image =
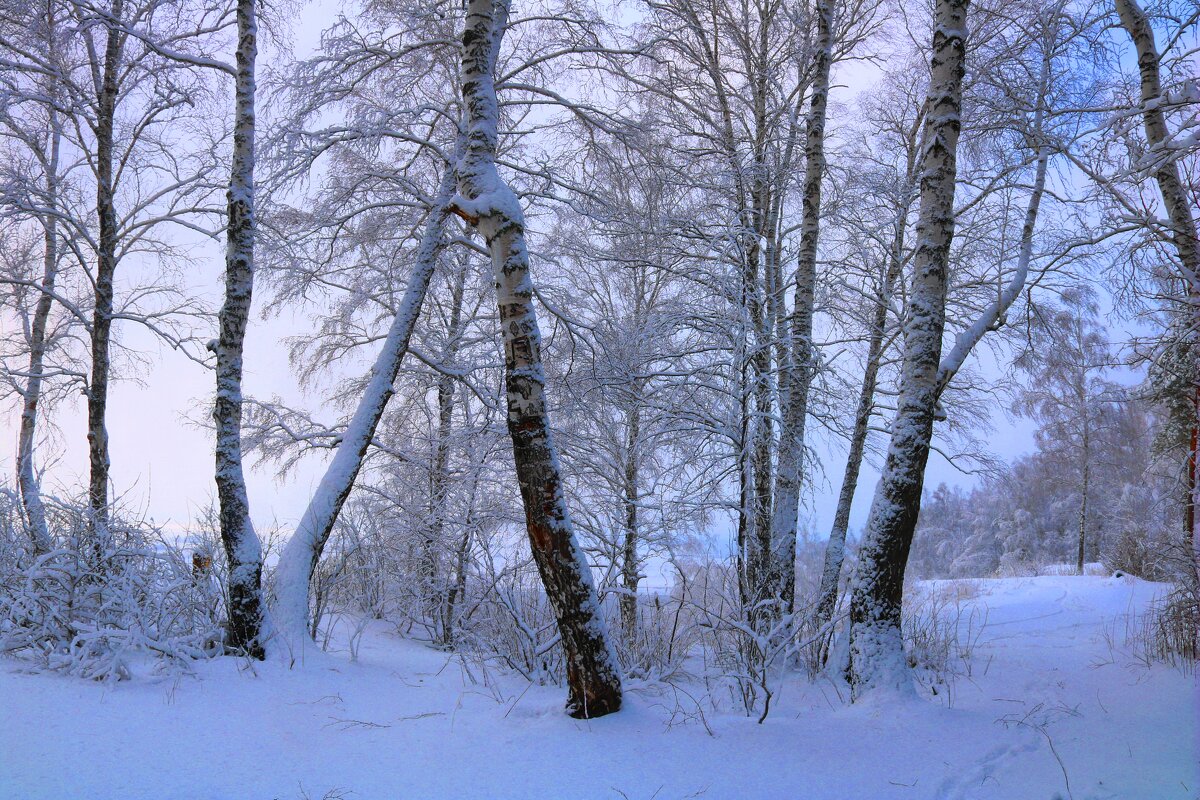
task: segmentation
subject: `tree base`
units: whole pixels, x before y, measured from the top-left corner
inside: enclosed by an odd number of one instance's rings
[[[566,708],[568,715],[576,719],[589,719],[598,718],[619,711],[622,706],[622,692],[618,689],[614,690],[606,688],[602,691],[588,693],[582,698],[573,695],[568,701]]]

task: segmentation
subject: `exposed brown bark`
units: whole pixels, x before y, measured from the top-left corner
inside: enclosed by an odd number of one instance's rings
[[[944,332],[949,253],[954,233],[954,200],[965,53],[967,0],[936,0],[930,82],[920,189],[920,207],[912,283],[909,298],[900,394],[888,454],[871,509],[850,604],[850,662],[847,676],[856,700],[873,691],[913,691],[904,659],[900,619],[904,574],[919,511],[939,391],[939,366]]]
[[[106,418],[110,371],[110,345],[114,295],[114,277],[118,262],[118,219],[115,207],[114,140],[115,121],[126,34],[114,23],[107,23],[105,47],[97,105],[95,130],[97,193],[98,245],[96,271],[94,282],[94,305],[91,332],[91,370],[87,394],[88,405],[89,483],[88,498],[93,532],[105,536],[109,507],[108,491],[110,464]],[[109,13],[114,21],[121,21],[124,9],[123,0],[114,0]]]
[[[499,116],[493,72],[508,13],[508,0],[470,0],[463,37],[462,90],[467,112],[467,149],[458,169],[459,193],[454,210],[478,230],[491,252],[505,353],[505,379],[509,429],[532,553],[558,624],[567,665],[568,711],[573,717],[593,718],[620,710],[622,699],[619,666],[607,637],[589,567],[576,542],[567,506],[547,408],[540,336],[534,306],[523,217],[517,196],[498,174],[495,163]]]
[[[1164,111],[1160,72],[1161,66],[1153,28],[1137,0],[1115,0],[1116,11],[1137,52],[1143,124],[1150,149],[1156,158],[1154,176],[1159,188],[1170,223],[1170,240],[1179,259],[1182,277],[1186,286],[1193,331],[1200,320],[1200,241],[1192,206],[1180,177],[1178,165],[1169,148],[1170,134]],[[1200,500],[1200,489],[1194,464],[1196,449],[1193,445],[1189,454],[1189,471],[1191,496],[1188,506],[1193,572],[1200,586],[1200,537],[1194,507]],[[1196,388],[1196,426],[1200,426],[1200,384]],[[1200,342],[1193,336],[1193,348],[1200,348]]]

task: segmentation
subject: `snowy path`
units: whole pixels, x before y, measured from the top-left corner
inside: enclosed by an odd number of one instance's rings
[[[843,707],[828,684],[788,683],[778,708],[762,727],[740,716],[708,714],[715,737],[694,722],[670,726],[664,699],[635,695],[626,712],[591,722],[576,722],[561,714],[562,690],[503,681],[499,689],[473,683],[444,655],[379,634],[365,640],[359,664],[335,656],[290,672],[271,664],[241,675],[232,660],[202,665],[200,678],[142,679],[111,687],[55,676],[23,674],[15,661],[0,661],[0,799],[134,798],[349,799],[466,798],[686,798],[963,798],[1193,800],[1199,793],[1195,679],[1167,666],[1147,668],[1107,642],[1104,630],[1116,621],[1118,644],[1124,629],[1120,616],[1140,609],[1160,586],[1124,579],[1055,577],[977,582],[978,594],[963,607],[988,620],[970,660],[972,674],[953,683],[950,710],[933,701],[895,709]]]

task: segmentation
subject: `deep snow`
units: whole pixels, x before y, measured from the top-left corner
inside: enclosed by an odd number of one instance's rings
[[[1139,612],[1161,586],[1127,578],[1063,576],[929,584],[923,589],[960,597],[985,625],[970,656],[971,670],[933,700],[898,706],[845,707],[832,683],[790,679],[765,725],[728,712],[705,714],[714,737],[700,723],[672,715],[674,698],[633,691],[622,713],[586,723],[563,714],[564,688],[528,686],[515,677],[466,671],[458,661],[375,628],[366,634],[356,664],[344,655],[316,656],[300,669],[269,662],[250,669],[233,658],[200,665],[196,677],[143,678],[105,686],[53,675],[26,674],[15,660],[0,661],[0,796],[6,800],[138,798],[623,798],[849,798],[1122,798],[1148,800],[1200,797],[1195,676],[1162,664],[1147,668],[1122,646],[1127,615]]]

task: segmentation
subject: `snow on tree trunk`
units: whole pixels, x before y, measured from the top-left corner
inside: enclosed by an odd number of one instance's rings
[[[437,198],[427,218],[403,298],[380,351],[372,367],[368,383],[335,453],[297,527],[284,549],[275,571],[274,623],[292,647],[299,647],[308,641],[309,589],[311,578],[342,507],[349,495],[380,420],[394,391],[393,387],[433,275],[442,241],[444,222],[455,187],[454,167],[446,165]]]
[[[911,696],[913,688],[903,649],[900,619],[904,572],[919,511],[925,468],[929,453],[938,392],[939,364],[944,330],[949,250],[953,239],[956,166],[965,57],[967,0],[936,0],[933,45],[921,181],[916,253],[909,298],[900,394],[886,461],[872,504],[851,599],[850,658],[848,676],[855,701],[876,693],[894,692]]]
[[[257,50],[255,0],[239,0],[236,11],[238,32],[237,36],[234,141],[229,185],[225,282],[225,299],[219,314],[219,338],[216,344],[216,393],[213,413],[216,429],[215,476],[218,494],[221,535],[229,566],[229,610],[227,645],[233,650],[257,658],[263,658],[262,551],[250,519],[248,497],[243,473],[241,439],[243,351],[246,330],[251,308],[254,271],[255,205],[254,182],[255,154],[255,62]]]
[[[559,462],[551,435],[540,350],[541,344],[534,306],[522,208],[514,192],[500,177],[495,164],[499,115],[493,72],[508,13],[508,0],[470,0],[463,37],[462,90],[468,117],[467,148],[458,168],[459,188],[454,210],[480,232],[491,251],[505,352],[505,377],[509,429],[532,552],[558,624],[567,665],[568,713],[578,718],[593,718],[620,710],[622,700],[620,671],[601,614],[589,566],[576,542],[565,499]]]
[[[1170,148],[1171,136],[1163,109],[1164,103],[1160,73],[1160,58],[1153,29],[1145,13],[1136,0],[1116,0],[1115,5],[1122,26],[1130,37],[1137,53],[1143,123],[1147,140],[1155,162],[1154,173],[1170,223],[1170,237],[1179,259],[1183,279],[1187,287],[1193,331],[1193,349],[1200,348],[1195,329],[1200,323],[1200,239],[1188,192],[1181,180],[1178,164]],[[1197,527],[1197,516],[1192,512],[1190,533],[1193,558],[1193,572],[1200,586],[1200,531]],[[1191,467],[1191,507],[1200,501],[1200,486],[1197,482],[1195,469]],[[1200,383],[1195,388],[1196,428],[1200,429]],[[1195,447],[1188,459],[1195,459]]]
[[[43,217],[43,274],[40,286],[41,291],[30,326],[30,350],[27,382],[21,393],[22,405],[16,462],[17,483],[35,553],[46,553],[52,545],[34,464],[39,402],[41,398],[45,356],[47,348],[46,331],[53,304],[53,297],[59,264],[57,227],[59,148],[60,136],[56,112],[52,110],[49,115],[50,148],[43,166],[46,184],[46,205],[51,211]],[[49,95],[57,95],[52,86]]]
[[[94,305],[90,339],[91,369],[87,395],[88,404],[89,482],[88,498],[93,532],[99,536],[105,536],[109,503],[108,490],[110,464],[106,420],[110,365],[110,338],[112,322],[115,272],[117,266],[118,220],[115,208],[114,139],[115,119],[126,34],[117,26],[123,15],[123,0],[113,0],[108,28],[97,105],[95,140],[96,151],[98,247],[96,273],[94,283]]]
[[[806,122],[805,167],[800,249],[798,253],[794,303],[791,322],[789,362],[784,377],[786,387],[779,447],[771,546],[767,582],[771,599],[778,600],[781,614],[790,614],[794,607],[796,543],[800,493],[803,474],[807,405],[816,359],[812,340],[816,277],[816,264],[820,225],[822,183],[826,166],[824,142],[833,50],[833,4],[831,0],[819,0],[816,7],[817,41],[809,111]]]
[[[1003,324],[1008,310],[1026,285],[1033,258],[1034,235],[1046,184],[1051,149],[1044,130],[1052,73],[1052,60],[1055,43],[1047,40],[1043,45],[1043,53],[1036,106],[1029,135],[1036,149],[1035,173],[1021,233],[1020,246],[1014,272],[997,297],[971,325],[958,334],[950,351],[941,362],[938,379],[938,394],[939,398],[973,349],[989,331],[994,330]]]
[[[829,622],[837,605],[837,593],[843,563],[850,516],[868,435],[882,353],[888,310],[894,284],[901,274],[904,235],[908,213],[905,207],[899,216],[896,235],[883,285],[877,300],[869,338],[868,349],[847,460],[832,529],[826,546],[814,620],[819,628]]]

